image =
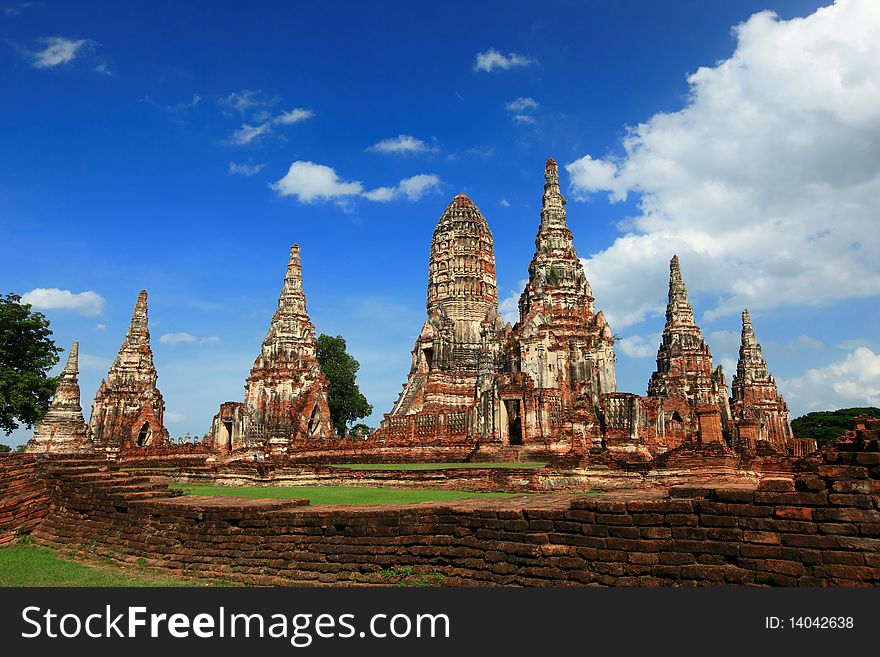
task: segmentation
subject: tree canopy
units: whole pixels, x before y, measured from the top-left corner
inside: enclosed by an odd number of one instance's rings
[[[791,424],[794,436],[798,438],[815,438],[819,446],[829,443],[841,436],[852,426],[851,418],[861,415],[875,417],[880,417],[880,408],[872,407],[857,407],[828,411],[812,412],[792,420]]]
[[[32,312],[30,305],[22,303],[18,295],[10,293],[4,296],[0,295],[0,429],[9,434],[21,424],[31,428],[40,420],[46,411],[57,384],[57,379],[48,375],[49,370],[57,363],[60,350],[53,343],[48,321],[40,312]]]
[[[340,336],[333,337],[322,334],[317,339],[317,358],[323,372],[328,380],[328,403],[333,425],[339,435],[344,435],[349,422],[368,416],[372,413],[372,407],[360,391],[356,381],[356,374],[359,368],[359,362],[346,352],[346,341]]]

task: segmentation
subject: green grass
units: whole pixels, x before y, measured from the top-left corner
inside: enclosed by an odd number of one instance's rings
[[[308,487],[304,486],[286,487],[270,486],[266,487],[236,486],[200,486],[171,484],[172,487],[182,489],[188,494],[198,496],[220,496],[287,499],[292,498],[309,498],[312,505],[322,505],[337,504],[346,505],[401,504],[430,501],[443,501],[473,498],[494,498],[513,497],[512,493],[455,491],[431,489],[402,489],[341,486],[324,486]]]
[[[126,569],[113,565],[88,565],[58,556],[53,550],[39,547],[26,543],[21,543],[0,550],[0,587],[21,587],[25,586],[44,587],[52,586],[73,587],[136,587],[193,586],[198,585],[189,580],[145,571],[140,568]]]
[[[487,462],[483,463],[467,462],[460,462],[456,463],[383,463],[371,464],[363,463],[341,464],[334,464],[329,467],[333,468],[357,470],[382,470],[386,471],[403,470],[416,471],[439,470],[462,468],[492,468],[496,469],[515,468],[522,468],[537,469],[545,467],[545,463],[537,462]]]

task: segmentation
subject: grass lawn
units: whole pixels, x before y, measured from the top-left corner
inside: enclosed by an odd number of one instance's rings
[[[23,543],[0,549],[0,586],[7,587],[33,586],[38,587],[60,586],[65,587],[124,587],[205,586],[185,579],[146,571],[138,568],[124,569],[116,565],[88,565],[58,556],[53,550]]]
[[[454,500],[472,498],[494,498],[513,497],[512,493],[455,491],[431,489],[402,489],[341,486],[317,486],[313,487],[299,486],[286,487],[272,486],[259,487],[215,486],[198,486],[171,484],[171,487],[183,489],[187,494],[199,496],[224,496],[254,498],[309,498],[312,505],[327,505],[332,504],[355,505],[386,504],[405,504],[417,502]]]
[[[453,469],[458,468],[495,468],[499,469],[510,468],[527,468],[536,469],[545,467],[545,463],[537,462],[488,462],[482,463],[460,462],[458,463],[386,463],[370,464],[364,463],[342,464],[334,464],[329,467],[335,468],[357,470],[404,470],[419,471]]]

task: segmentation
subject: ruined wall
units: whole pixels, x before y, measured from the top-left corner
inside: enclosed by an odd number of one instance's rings
[[[38,543],[128,563],[140,559],[153,566],[175,572],[260,584],[363,583],[365,578],[383,568],[411,566],[418,572],[440,572],[448,585],[737,585],[833,586],[880,585],[880,422],[862,425],[826,453],[816,472],[789,479],[767,479],[759,488],[673,489],[669,500],[642,490],[581,499],[573,496],[476,500],[391,507],[309,507],[296,500],[239,500],[212,498],[163,498],[161,490],[142,491],[133,485],[119,486],[121,473],[98,475],[89,468],[56,468],[53,501],[57,509],[33,534]]]
[[[0,453],[0,547],[14,543],[20,535],[28,534],[40,524],[49,512],[49,499],[45,480],[41,469],[36,458],[30,455],[14,453]]]

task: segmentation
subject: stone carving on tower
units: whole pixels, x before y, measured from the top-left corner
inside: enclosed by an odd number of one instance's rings
[[[458,194],[440,217],[434,232],[430,250],[427,299],[427,319],[413,348],[411,369],[403,391],[383,423],[383,436],[390,440],[412,432],[425,438],[442,434],[462,437],[485,435],[488,429],[486,421],[487,409],[471,408],[491,387],[494,374],[499,364],[501,320],[498,307],[493,237],[486,221],[474,203],[465,194]]]
[[[595,312],[592,290],[573,244],[573,237],[566,220],[565,200],[560,189],[557,163],[551,157],[546,161],[540,223],[535,242],[535,253],[529,267],[529,280],[519,300],[520,319],[508,341],[509,370],[527,373],[535,390],[533,400],[506,400],[506,410],[516,412],[516,406],[523,402],[532,407],[524,416],[524,427],[514,426],[508,438],[512,444],[536,439],[550,445],[575,431],[580,447],[589,447],[600,442],[597,412],[600,396],[616,391],[615,359],[612,333],[602,311]],[[563,440],[563,446],[572,446]]]
[[[228,402],[222,405],[209,433],[210,440],[217,451],[226,452],[242,449],[254,449],[266,452],[283,453],[295,448],[297,441],[334,435],[327,399],[327,381],[317,360],[316,330],[308,315],[303,287],[300,247],[295,243],[291,248],[285,277],[276,310],[258,356],[246,381],[244,403]]]
[[[732,380],[732,412],[737,428],[737,447],[751,451],[761,446],[782,454],[793,451],[793,437],[787,404],[778,392],[775,380],[770,373],[753,329],[747,308],[742,314],[742,331],[737,370]]]
[[[121,450],[142,448],[153,445],[161,445],[168,442],[168,432],[163,423],[164,409],[164,400],[156,385],[158,376],[153,361],[148,325],[147,304],[147,292],[143,289],[139,294],[126,336],[105,380],[101,382],[92,407],[89,427],[95,448],[114,456]]]
[[[78,382],[78,342],[74,341],[70,350],[66,365],[60,375],[57,387],[48,410],[36,428],[33,436],[27,444],[25,452],[30,453],[79,453],[92,451],[92,446],[87,427],[83,417],[80,399],[80,388]]]
[[[667,433],[673,436],[672,446],[677,441],[673,434],[681,434],[681,439],[697,437],[700,443],[722,442],[730,417],[726,382],[722,370],[713,368],[711,353],[697,325],[682,276],[678,257],[674,255],[671,260],[666,321],[657,355],[657,369],[652,375],[648,385],[648,395],[664,398],[665,415],[661,421]]]

